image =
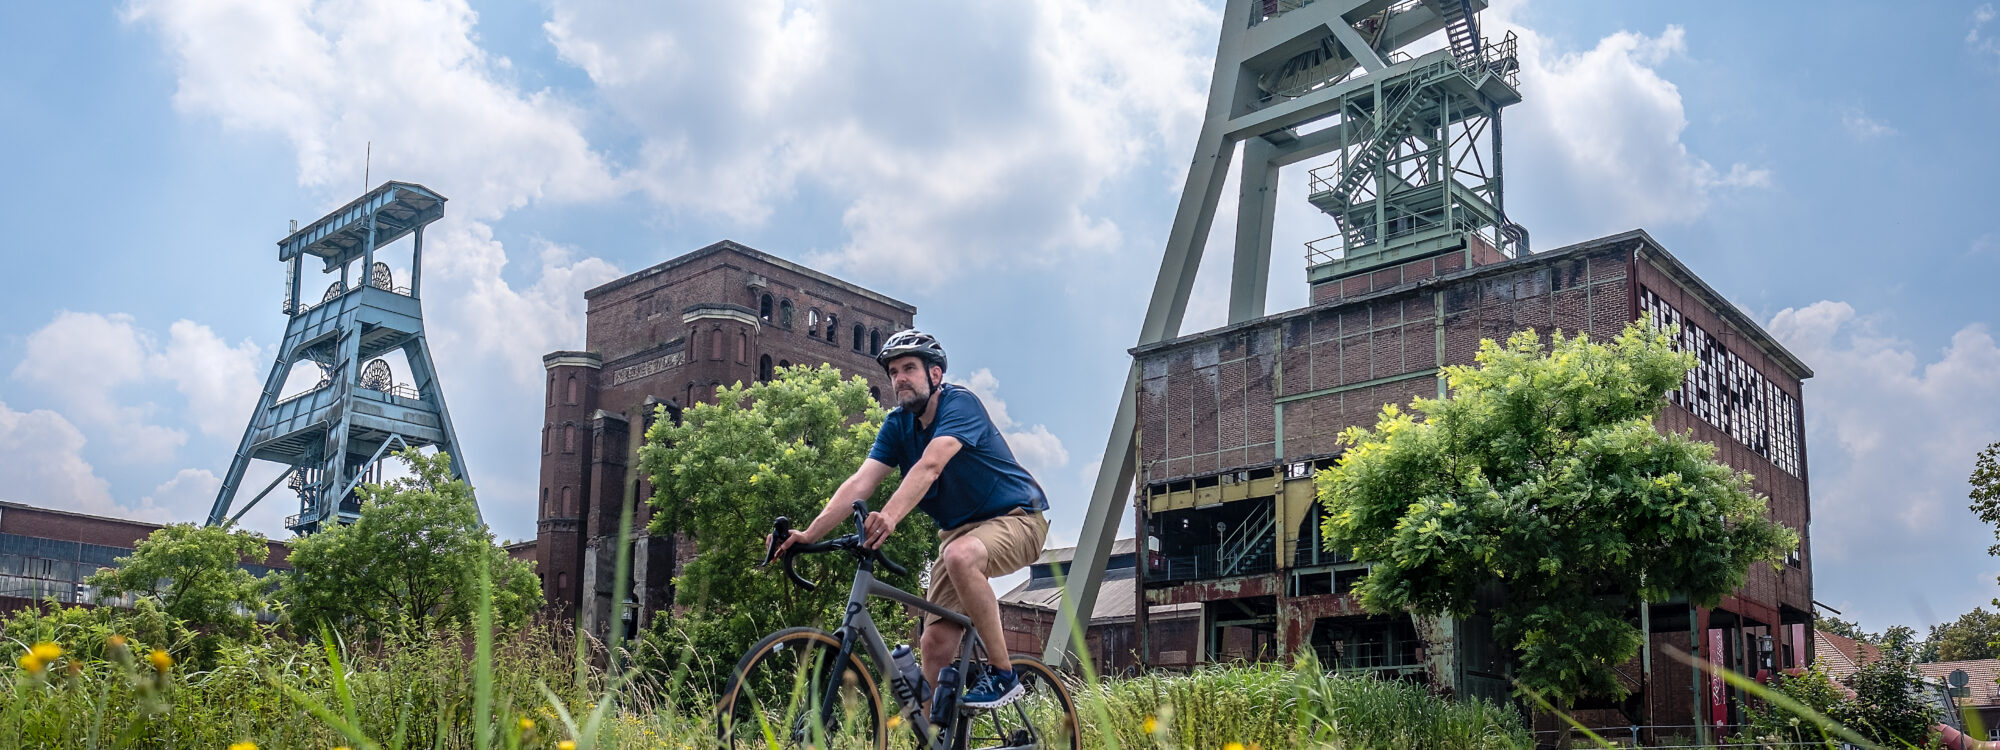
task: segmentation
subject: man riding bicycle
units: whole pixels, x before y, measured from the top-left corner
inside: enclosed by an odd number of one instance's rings
[[[848,517],[853,501],[869,497],[893,468],[904,478],[884,508],[868,515],[864,532],[869,548],[879,548],[913,509],[925,510],[939,525],[940,552],[925,599],[968,616],[992,661],[980,679],[968,687],[963,704],[971,709],[1003,706],[1021,696],[1019,680],[1010,668],[997,597],[987,579],[1020,570],[1039,558],[1048,528],[1042,512],[1049,508],[1044,490],[1018,462],[976,395],[961,386],[943,382],[948,357],[936,338],[913,329],[893,334],[877,354],[900,404],[887,415],[867,459],[842,485],[811,524],[782,541],[776,553],[818,541]],[[927,614],[921,638],[922,667],[926,680],[934,686],[964,633],[962,627]]]

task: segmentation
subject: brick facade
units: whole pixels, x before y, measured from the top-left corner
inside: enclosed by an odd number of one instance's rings
[[[130,606],[131,595],[101,602],[81,581],[101,568],[114,567],[117,558],[131,555],[138,542],[163,526],[158,524],[48,509],[0,500],[0,613],[30,607],[50,597],[64,603],[101,604],[108,606]],[[288,569],[288,544],[270,540],[264,559],[242,565],[256,575],[265,575],[274,570]]]
[[[633,444],[662,405],[671,419],[688,403],[711,401],[720,386],[766,378],[785,365],[826,363],[866,378],[878,395],[888,387],[872,354],[889,334],[913,326],[914,306],[739,244],[725,240],[587,291],[585,349],[553,352],[543,357],[547,375],[535,555],[548,608],[566,617],[581,610],[586,628],[601,636],[618,616],[611,607],[617,529],[625,497],[649,498],[652,488],[630,471]],[[648,537],[642,532],[651,510],[643,501],[636,509],[631,598],[639,605],[633,625],[640,628],[672,600],[671,576],[695,551],[685,539]]]
[[[1522,329],[1612,338],[1642,315],[1680,324],[1703,363],[1666,408],[1657,425],[1718,445],[1717,459],[1754,476],[1753,489],[1769,498],[1770,517],[1800,533],[1801,551],[1777,570],[1756,565],[1743,587],[1714,610],[1655,604],[1656,643],[1686,648],[1693,632],[1726,633],[1724,649],[1708,656],[1754,674],[1758,636],[1769,636],[1781,655],[1794,648],[1811,616],[1811,560],[1801,384],[1811,371],[1644,232],[1630,232],[1513,260],[1473,248],[1314,284],[1312,306],[1132,350],[1139,367],[1139,525],[1163,541],[1136,584],[1151,604],[1203,602],[1208,651],[1217,656],[1267,637],[1276,647],[1265,659],[1315,649],[1381,670],[1472,693],[1504,698],[1506,663],[1474,621],[1405,625],[1368,620],[1345,591],[1365,567],[1316,550],[1318,511],[1309,477],[1341,452],[1336,436],[1348,426],[1374,424],[1383,405],[1441,393],[1440,367],[1473,364],[1481,340],[1501,340]],[[1653,666],[1667,688],[1619,707],[1628,723],[1690,723],[1697,714],[1688,671],[1661,658]],[[1246,550],[1250,559],[1217,557],[1219,550]],[[1154,643],[1149,651],[1190,646]],[[1373,650],[1357,658],[1356,642]]]

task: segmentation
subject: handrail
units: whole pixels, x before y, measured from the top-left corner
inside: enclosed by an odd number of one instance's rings
[[[1271,504],[1264,504],[1233,532],[1225,538],[1218,548],[1217,557],[1219,572],[1226,576],[1243,569],[1244,558],[1259,546],[1266,530],[1275,531],[1275,520]]]

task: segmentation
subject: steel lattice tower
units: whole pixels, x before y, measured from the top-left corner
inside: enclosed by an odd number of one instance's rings
[[[1177,337],[1228,174],[1240,148],[1242,158],[1228,320],[1233,325],[1264,316],[1280,168],[1332,157],[1332,163],[1313,170],[1308,201],[1333,217],[1338,232],[1308,245],[1308,282],[1317,289],[1409,261],[1451,253],[1490,258],[1526,252],[1527,233],[1507,219],[1502,198],[1500,109],[1518,101],[1514,35],[1489,45],[1479,34],[1476,15],[1487,0],[1227,0],[1204,121],[1140,334],[1140,347]],[[1090,613],[1135,475],[1136,393],[1140,375],[1128,372],[1044,660],[1055,664],[1066,657],[1079,612]],[[1404,48],[1442,30],[1446,47],[1415,57]]]
[[[285,521],[295,533],[310,533],[328,522],[348,523],[359,516],[358,483],[379,477],[381,462],[397,448],[433,446],[450,453],[453,471],[462,479],[467,476],[426,340],[420,302],[421,263],[424,227],[442,217],[445,198],[420,185],[390,181],[279,241],[279,260],[287,265],[286,334],[207,521],[211,525],[233,522],[286,479],[299,498],[300,512]],[[284,464],[288,469],[233,514],[228,514],[252,458]],[[396,287],[388,263],[377,261],[377,249],[413,235],[409,287]],[[308,256],[321,260],[323,275],[338,274],[316,306],[302,303],[302,270]],[[296,364],[316,365],[322,377],[315,387],[281,400],[281,391]],[[411,371],[412,384],[397,384],[383,355],[401,350]],[[366,276],[360,284],[351,275]]]

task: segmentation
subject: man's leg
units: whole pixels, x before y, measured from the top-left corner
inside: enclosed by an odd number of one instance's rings
[[[997,598],[986,575],[988,550],[984,542],[969,533],[948,545],[943,554],[951,585],[956,589],[963,612],[968,616],[984,644],[991,662],[997,667],[1010,668],[1011,656],[1006,646]]]
[[[938,676],[942,669],[956,658],[958,645],[963,635],[963,628],[953,623],[940,620],[926,625],[921,638],[921,667],[928,685],[934,686],[938,684]],[[922,699],[928,705],[930,695],[922,695]]]

